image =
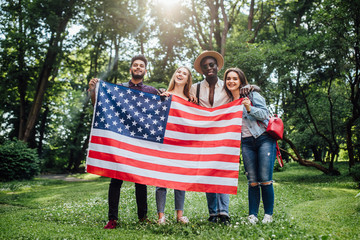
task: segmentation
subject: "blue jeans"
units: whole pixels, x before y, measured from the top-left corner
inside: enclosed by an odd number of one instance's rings
[[[276,141],[271,136],[265,133],[258,137],[259,138],[249,137],[243,138],[241,143],[243,160],[247,178],[249,183],[248,188],[249,215],[256,215],[257,217],[260,203],[260,190],[261,192],[265,214],[273,215],[274,199],[273,179],[272,181],[274,163],[276,155]]]
[[[217,216],[222,215],[229,216],[229,194],[211,193],[206,193],[206,196],[208,205],[209,215],[212,216]]]
[[[156,196],[157,212],[160,213],[164,213],[165,208],[166,200],[167,189],[165,188],[160,187],[156,187]],[[174,190],[175,200],[175,210],[182,210],[183,212],[185,196],[185,191],[179,190]]]

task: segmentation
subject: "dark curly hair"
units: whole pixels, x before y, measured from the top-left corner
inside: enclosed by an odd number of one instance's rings
[[[145,67],[146,69],[147,65],[148,62],[145,56],[141,54],[139,55],[134,56],[131,60],[130,68],[131,68],[134,61],[139,60],[143,61],[145,63]]]

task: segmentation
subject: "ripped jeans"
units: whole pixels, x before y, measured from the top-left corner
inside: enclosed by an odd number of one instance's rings
[[[276,155],[276,141],[271,136],[265,133],[257,138],[251,137],[242,138],[241,146],[242,150],[242,155],[247,178],[248,180],[248,191],[249,211],[249,215],[253,215],[257,216],[258,214],[260,202],[260,190],[261,193],[265,214],[272,215],[274,206],[274,196],[273,179],[272,181],[274,163]]]

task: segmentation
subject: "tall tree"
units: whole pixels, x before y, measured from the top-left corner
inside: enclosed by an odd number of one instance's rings
[[[38,13],[34,10],[33,1],[23,0],[17,1],[1,1],[1,30],[2,34],[0,39],[1,47],[1,73],[2,79],[1,83],[3,88],[1,92],[4,93],[4,97],[1,97],[1,106],[7,111],[8,123],[12,123],[13,126],[6,126],[7,131],[11,129],[10,133],[11,137],[20,137],[19,133],[24,131],[26,120],[26,116],[28,112],[28,91],[31,91],[36,74],[37,65],[35,59],[42,54],[41,45],[41,41],[37,36],[43,36],[38,21]]]
[[[50,32],[47,51],[39,76],[35,96],[26,121],[26,126],[23,132],[19,132],[19,139],[27,142],[33,130],[43,103],[43,99],[50,77],[54,72],[55,67],[59,62],[59,53],[61,53],[63,40],[66,35],[66,27],[69,21],[76,12],[76,4],[80,4],[80,0],[68,0],[64,1],[54,0],[46,3],[38,2],[39,10],[44,14],[43,22],[48,25]]]
[[[339,77],[343,80],[346,85],[346,91],[348,98],[348,100],[352,107],[347,115],[346,122],[346,146],[349,158],[349,167],[354,166],[356,161],[360,161],[360,157],[359,150],[354,149],[354,144],[359,145],[359,140],[354,135],[354,131],[359,132],[360,108],[360,77],[359,73],[360,65],[360,17],[359,13],[360,9],[360,2],[351,0],[349,1],[341,1],[337,2],[331,1],[324,1],[323,7],[317,16],[324,29],[327,33],[326,38],[330,48],[327,54],[333,58],[335,67]]]

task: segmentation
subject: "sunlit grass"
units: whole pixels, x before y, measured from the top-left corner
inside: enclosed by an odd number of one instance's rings
[[[101,176],[93,174],[87,173],[85,174],[73,174],[69,176],[85,180],[95,180],[101,178]]]
[[[163,226],[155,224],[139,224],[137,220],[134,183],[124,182],[122,190],[119,210],[120,220],[120,226],[114,230],[103,230],[107,220],[107,195],[109,179],[100,177],[93,177],[88,174],[77,176],[89,181],[71,182],[37,179],[32,181],[0,183],[0,239],[157,239],[161,238],[166,239],[360,239],[359,221],[360,217],[360,199],[355,197],[358,192],[351,178],[345,172],[339,177],[327,176],[318,171],[292,164],[284,171],[275,173],[275,199],[274,222],[268,225],[261,224],[253,225],[249,224],[246,218],[248,210],[247,195],[247,182],[245,176],[241,174],[239,178],[238,195],[230,195],[230,202],[231,226],[225,226],[207,223],[208,212],[205,193],[186,192],[184,215],[191,219],[188,225],[177,224],[175,218],[173,190],[168,189],[165,213],[169,223]],[[157,218],[155,198],[155,187],[148,185],[148,201],[149,209],[148,216],[154,223]],[[264,213],[261,208],[259,215],[261,220]]]

